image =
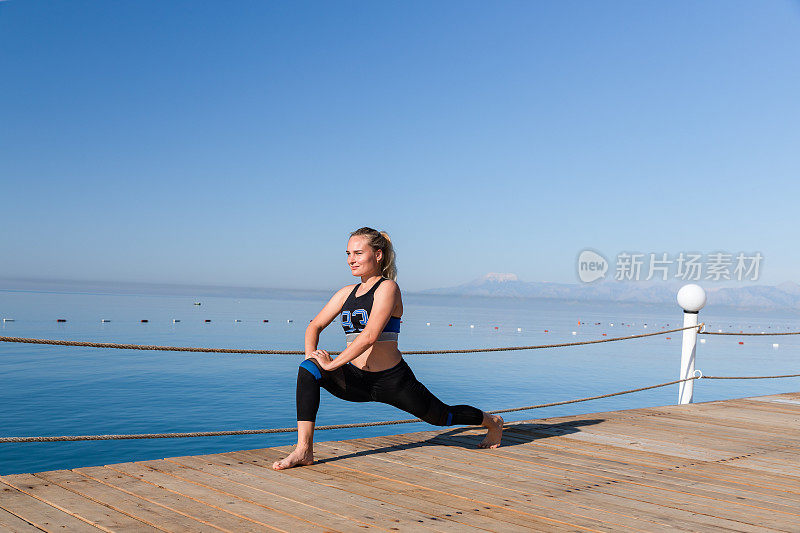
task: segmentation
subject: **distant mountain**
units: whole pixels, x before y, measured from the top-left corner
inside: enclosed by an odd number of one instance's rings
[[[521,298],[538,298],[583,301],[601,301],[663,303],[674,303],[678,289],[687,282],[682,281],[636,282],[602,281],[589,284],[575,284],[540,282],[524,282],[514,273],[488,273],[482,277],[457,286],[422,291],[427,294]],[[800,309],[800,285],[792,282],[785,282],[777,286],[715,287],[704,286],[710,304],[725,306],[773,309]]]

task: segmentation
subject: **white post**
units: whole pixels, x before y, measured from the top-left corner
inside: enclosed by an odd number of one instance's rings
[[[706,304],[706,293],[699,285],[689,284],[682,287],[677,295],[678,304],[684,309],[684,327],[692,327],[683,331],[680,379],[685,379],[694,376],[697,333],[697,329],[690,326],[698,326],[698,312]],[[693,388],[694,380],[680,383],[679,387],[678,404],[691,404],[693,397]]]

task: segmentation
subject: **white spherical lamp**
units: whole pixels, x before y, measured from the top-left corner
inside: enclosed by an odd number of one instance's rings
[[[696,284],[687,284],[678,291],[677,298],[678,303],[683,309],[686,312],[696,313],[703,308],[706,303],[706,294],[703,288]]]

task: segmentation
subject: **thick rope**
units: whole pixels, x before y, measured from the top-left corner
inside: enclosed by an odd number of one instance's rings
[[[786,332],[764,333],[759,333],[749,332],[751,333],[722,332],[700,331],[699,334],[710,335],[718,335],[741,336],[769,336],[792,335],[800,335],[800,332]]]
[[[647,390],[658,388],[702,378],[705,376],[695,376],[687,378],[654,385],[596,396],[577,399],[523,407],[513,408],[501,410],[489,411],[490,414],[495,414],[520,411],[547,407],[563,405],[581,402],[599,399],[617,396]]]
[[[184,347],[111,343],[42,339],[0,336],[0,342],[36,344],[63,346],[71,346],[139,350],[215,353],[271,355],[304,355],[305,351],[293,350],[266,350]],[[702,328],[704,324],[699,325],[628,336],[566,343],[508,347],[464,349],[434,350],[412,350],[402,352],[407,355],[460,354],[490,352],[527,350],[575,346],[627,340],[671,333],[694,328]],[[330,355],[339,355],[340,351],[330,351]]]
[[[800,377],[800,374],[790,374],[788,375],[782,375],[760,376],[700,376],[704,379],[764,379],[783,378]]]
[[[297,432],[297,428],[276,428],[248,430],[178,433],[148,434],[96,435],[70,436],[0,437],[0,443],[47,442],[144,439],[205,437],[220,436],[285,433]],[[601,395],[563,401],[540,404],[515,408],[488,411],[489,415],[537,409],[589,401],[654,389],[699,379],[766,379],[800,377],[800,373],[787,375],[753,376],[706,376],[700,375],[653,385]],[[371,427],[417,423],[422,419],[409,419],[373,422],[316,426],[314,430],[326,430]]]
[[[246,430],[203,432],[147,434],[97,435],[67,436],[4,437],[0,437],[0,443],[47,442],[142,439],[207,437],[218,436],[289,433],[298,431],[295,426],[291,428],[278,428]],[[684,379],[602,395],[564,401],[514,408],[491,411],[487,413],[494,414],[536,409],[588,401],[658,388],[702,378],[699,376]],[[416,423],[422,422],[421,418],[386,421],[318,426],[314,430],[325,430],[370,427]]]

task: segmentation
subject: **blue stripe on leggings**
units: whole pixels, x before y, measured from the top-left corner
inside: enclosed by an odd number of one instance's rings
[[[301,368],[304,368],[310,372],[315,378],[318,382],[321,378],[321,373],[318,367],[309,359],[303,361],[300,365]]]
[[[448,411],[448,413],[446,423],[445,425],[449,426],[452,425],[452,421],[453,415],[451,411]]]

